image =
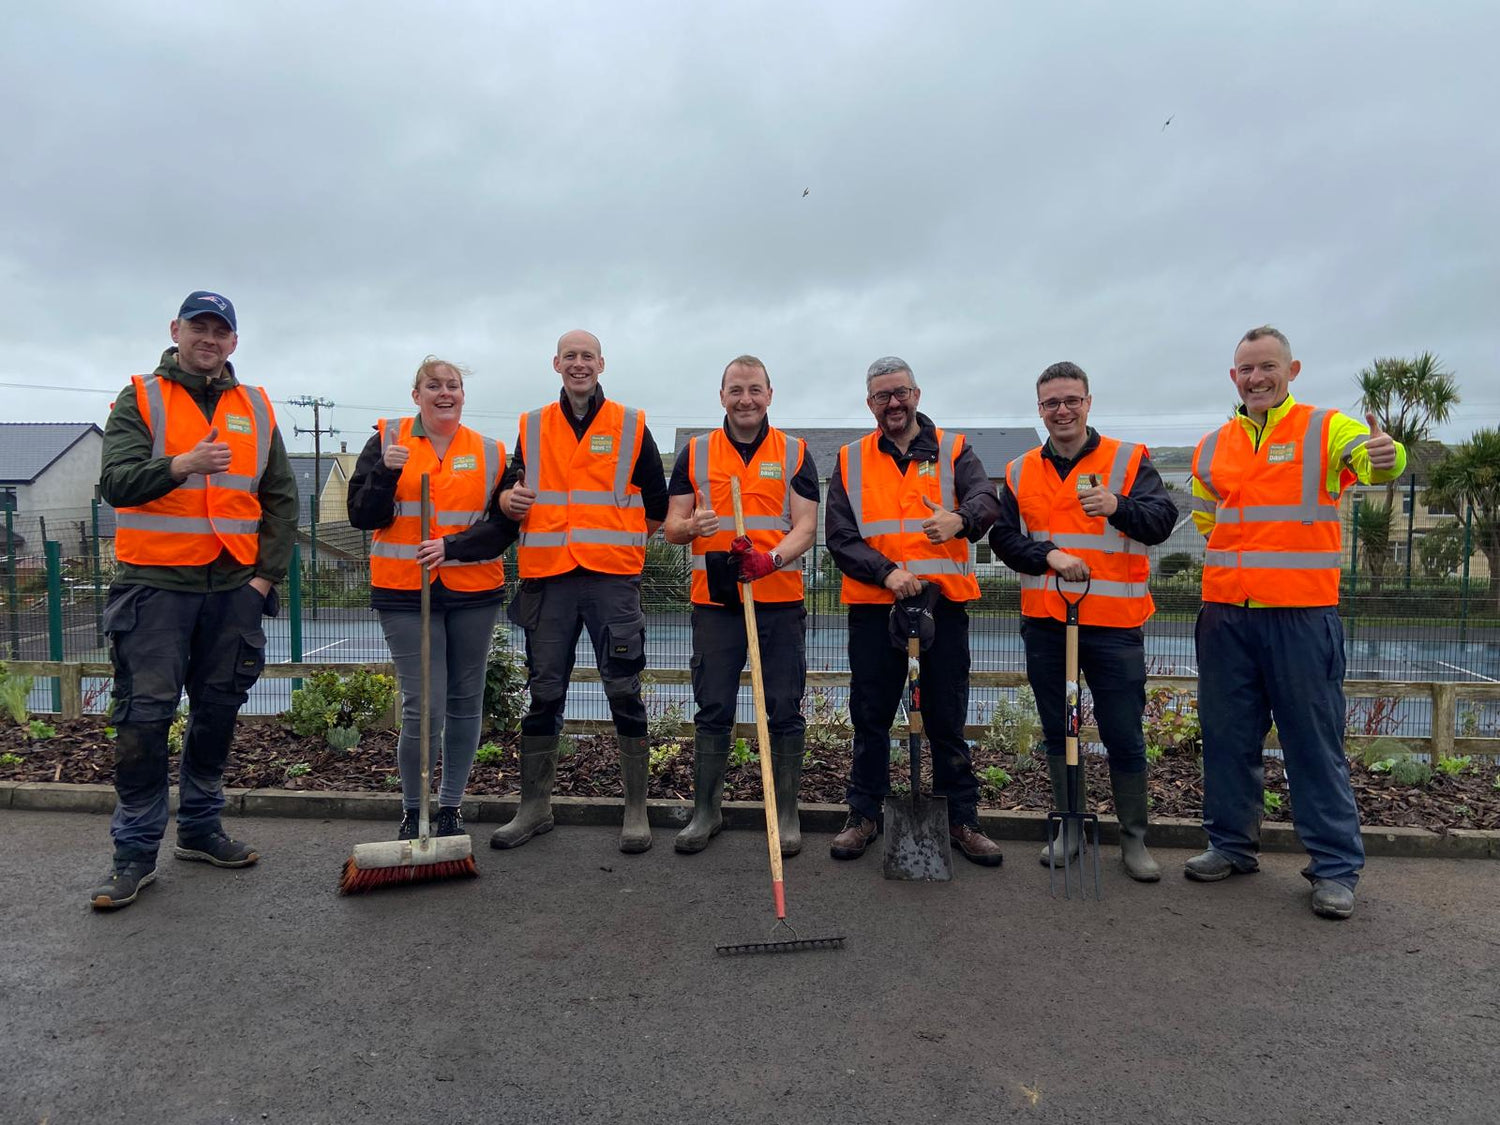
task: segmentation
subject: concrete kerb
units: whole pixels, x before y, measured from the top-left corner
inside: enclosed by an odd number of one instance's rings
[[[298,818],[393,820],[400,818],[400,795],[369,792],[336,792],[262,789],[226,791],[226,813],[233,816],[268,816]],[[1500,859],[1500,831],[1455,829],[1444,834],[1417,828],[1367,826],[1361,830],[1367,855],[1380,857]],[[35,782],[0,782],[0,808],[110,814],[116,801],[112,785]],[[612,826],[621,822],[624,801],[618,798],[556,797],[552,814],[559,825]],[[1038,811],[980,812],[981,827],[996,840],[1043,841],[1046,816]],[[1192,849],[1205,847],[1205,837],[1198,821],[1162,818],[1151,821],[1149,842],[1158,847]],[[469,796],[463,801],[463,814],[469,822],[502,823],[514,815],[518,797]],[[800,811],[803,831],[832,834],[841,828],[848,810],[840,804],[802,804]],[[692,811],[689,802],[654,800],[647,803],[652,827],[675,831],[686,824]],[[727,829],[764,831],[764,811],[756,802],[725,802],[722,807]],[[1267,822],[1262,828],[1262,848],[1269,852],[1296,852],[1302,850],[1292,825]],[[1118,822],[1101,816],[1101,841],[1111,845],[1118,843]],[[177,793],[174,788],[170,799],[175,809]]]

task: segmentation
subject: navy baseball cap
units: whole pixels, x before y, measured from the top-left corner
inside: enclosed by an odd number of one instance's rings
[[[232,303],[226,298],[214,292],[200,290],[190,293],[184,300],[178,314],[178,319],[191,319],[204,314],[212,314],[224,320],[229,326],[231,330],[237,332],[236,314]]]

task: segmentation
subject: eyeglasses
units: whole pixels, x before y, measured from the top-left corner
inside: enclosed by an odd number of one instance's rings
[[[1055,413],[1064,407],[1071,411],[1077,411],[1086,401],[1085,397],[1073,396],[1060,399],[1055,398],[1039,401],[1038,406],[1047,413]]]
[[[910,386],[906,386],[891,390],[877,392],[869,396],[870,402],[877,406],[886,406],[893,400],[905,403],[917,388]]]

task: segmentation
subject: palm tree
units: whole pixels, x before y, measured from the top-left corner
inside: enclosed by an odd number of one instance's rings
[[[1361,408],[1375,415],[1382,428],[1409,450],[1429,438],[1432,426],[1446,423],[1460,398],[1455,378],[1430,351],[1414,357],[1380,357],[1359,372],[1356,380],[1361,390]],[[1368,523],[1374,533],[1383,525],[1386,534],[1372,534],[1366,545],[1373,592],[1379,592],[1390,551],[1390,526],[1393,521],[1397,483],[1394,479],[1386,484],[1384,521],[1374,510],[1373,498],[1367,500],[1360,524]]]
[[[1423,493],[1424,502],[1430,505],[1436,502],[1451,506],[1454,511],[1463,511],[1465,506],[1473,506],[1473,543],[1486,557],[1489,563],[1491,592],[1500,608],[1500,429],[1487,428],[1475,432],[1469,440],[1457,446],[1441,461],[1434,465],[1429,474],[1429,486]]]

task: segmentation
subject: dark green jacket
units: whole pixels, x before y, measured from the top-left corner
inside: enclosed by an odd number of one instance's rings
[[[259,558],[255,566],[243,566],[226,551],[211,564],[180,567],[119,564],[115,583],[123,585],[140,585],[180,591],[199,592],[238,588],[258,576],[277,584],[285,577],[290,561],[298,517],[298,496],[293,473],[279,429],[273,430],[267,466],[260,483],[259,494],[262,511],[259,533]],[[170,459],[152,457],[152,437],[139,411],[133,382],[118,394],[105,428],[101,462],[100,492],[104,501],[116,508],[145,505],[178,487],[171,474]],[[222,391],[239,385],[228,363],[223,376],[211,383],[206,377],[184,371],[178,366],[176,348],[166,349],[154,374],[186,387],[207,419],[212,418]]]

